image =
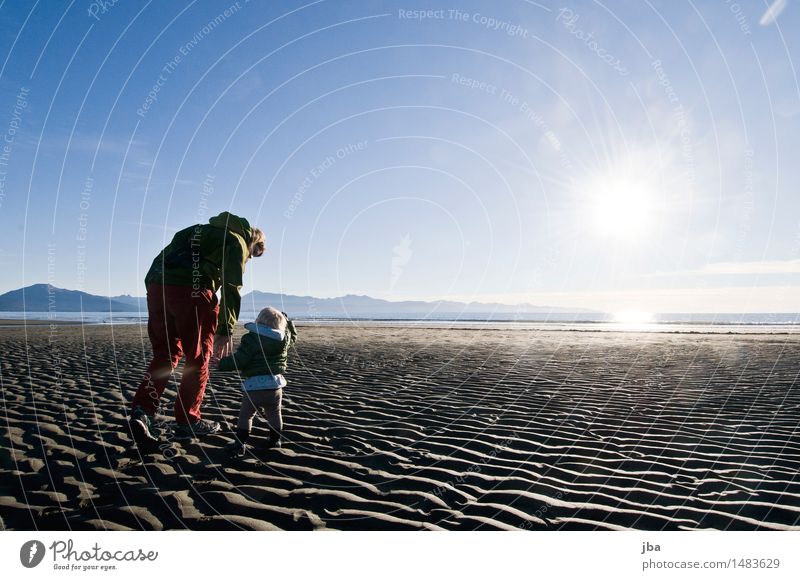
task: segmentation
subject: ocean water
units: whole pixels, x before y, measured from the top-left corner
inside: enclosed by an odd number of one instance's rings
[[[348,318],[333,314],[315,313],[314,317],[300,315],[293,318],[300,323],[312,323],[316,325],[417,327],[426,326],[445,328],[490,328],[553,331],[582,331],[629,332],[743,334],[791,334],[800,333],[800,313],[779,313],[757,314],[728,313],[714,314],[688,313],[666,313],[654,315],[651,321],[644,323],[627,323],[614,321],[613,315],[602,313],[509,314],[485,313],[440,313],[389,315],[385,313],[366,314]],[[0,312],[0,320],[57,321],[61,323],[116,325],[145,324],[147,320],[147,312],[37,312]],[[241,312],[240,322],[255,320],[257,312]]]

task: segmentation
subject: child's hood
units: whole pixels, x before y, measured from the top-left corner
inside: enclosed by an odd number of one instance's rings
[[[285,337],[285,332],[254,322],[249,322],[244,325],[245,329],[260,336],[282,342]]]

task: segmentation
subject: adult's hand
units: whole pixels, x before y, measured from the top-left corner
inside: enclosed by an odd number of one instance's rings
[[[216,364],[220,359],[230,355],[232,351],[232,337],[225,335],[215,335],[214,340],[212,359]]]

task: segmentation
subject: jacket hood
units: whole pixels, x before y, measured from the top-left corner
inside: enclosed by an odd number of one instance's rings
[[[246,330],[274,340],[283,341],[285,336],[285,333],[279,330],[260,324],[253,322],[249,322],[244,325]]]
[[[245,242],[248,246],[251,244],[253,235],[251,227],[248,221],[244,218],[235,215],[226,211],[209,219],[209,224],[215,227],[229,230],[242,236]]]

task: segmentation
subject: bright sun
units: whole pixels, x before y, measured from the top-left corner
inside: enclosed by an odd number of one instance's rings
[[[596,232],[605,236],[629,241],[641,238],[656,225],[656,205],[660,197],[659,193],[663,186],[659,181],[664,172],[659,171],[662,161],[645,150],[624,154],[586,177],[577,187],[577,193],[588,221]]]
[[[590,201],[591,218],[597,230],[604,234],[621,238],[637,238],[646,231],[650,225],[652,209],[651,204],[651,194],[645,185],[624,179],[597,179],[587,185],[587,191]]]

